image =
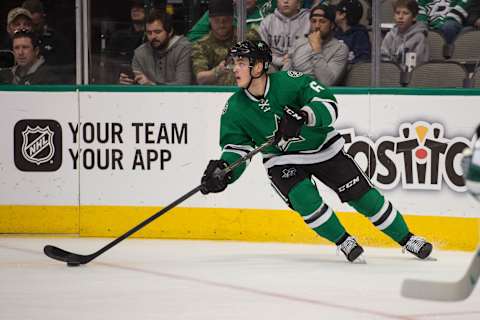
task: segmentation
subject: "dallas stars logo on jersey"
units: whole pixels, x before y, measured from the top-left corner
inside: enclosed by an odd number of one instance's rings
[[[302,72],[294,71],[288,71],[287,73],[290,77],[295,78],[301,77],[303,74]]]

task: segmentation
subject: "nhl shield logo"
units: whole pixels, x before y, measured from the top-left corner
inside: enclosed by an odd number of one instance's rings
[[[41,128],[38,126],[32,129],[29,125],[22,133],[23,138],[22,149],[22,154],[24,158],[28,161],[37,165],[50,161],[55,153],[55,148],[53,142],[54,133],[49,127]]]
[[[61,126],[57,121],[50,119],[25,119],[17,122],[14,128],[14,161],[17,168],[22,171],[55,171],[60,168],[62,161],[62,130]]]

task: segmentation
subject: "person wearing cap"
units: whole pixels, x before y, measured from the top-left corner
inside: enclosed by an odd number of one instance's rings
[[[157,10],[151,10],[146,20],[146,33],[148,41],[135,50],[131,68],[133,74],[121,72],[119,80],[120,84],[160,85],[187,85],[191,83],[192,76],[191,71],[191,45],[187,39],[183,36],[179,36],[174,34],[172,22],[172,17],[163,11]]]
[[[145,18],[146,14],[144,4],[144,0],[131,0],[130,16],[131,24],[126,28],[119,29],[112,33],[107,49],[109,56],[114,60],[112,61],[115,65],[130,64],[133,58],[134,50],[145,42]]]
[[[209,0],[208,8],[211,30],[207,35],[192,45],[192,66],[196,82],[201,85],[235,85],[235,79],[233,73],[226,69],[225,58],[229,50],[237,41],[236,35],[234,31],[233,20],[234,11],[232,0]],[[246,33],[246,38],[250,40],[255,40],[260,38],[259,34],[253,29],[249,29]]]
[[[246,23],[247,29],[253,28],[258,31],[261,22],[265,16],[273,12],[275,6],[274,5],[276,0],[245,0],[246,12]],[[208,10],[204,14],[195,24],[192,28],[187,34],[187,37],[192,43],[198,40],[207,35],[210,30],[210,22]],[[234,11],[234,25],[236,25],[236,16]]]
[[[12,39],[15,32],[21,30],[26,30],[33,31],[32,17],[31,13],[27,10],[21,7],[17,7],[12,9],[8,12],[7,19],[7,25],[6,30],[9,36],[4,38],[1,44],[1,50],[12,50]]]
[[[281,70],[288,60],[290,50],[294,42],[309,32],[309,10],[300,7],[300,0],[277,0],[277,7],[274,12],[266,17],[261,23],[259,32],[263,41],[265,41],[271,48],[273,56],[272,66],[273,70]]]
[[[292,50],[288,63],[284,66],[283,70],[293,70],[308,74],[317,79],[319,82],[328,86],[339,85],[342,80],[345,73],[348,59],[349,49],[344,43],[333,37],[335,25],[335,12],[333,7],[321,4],[312,8],[310,12],[310,33],[296,41]]]
[[[371,57],[371,46],[367,29],[364,25],[360,24],[359,22],[363,14],[363,7],[360,1],[356,0],[342,0],[336,7],[336,15],[335,22],[337,26],[334,37],[342,41],[348,46],[349,50],[348,63],[356,63],[362,61],[370,61]]]
[[[26,9],[21,7],[17,7],[9,11],[7,18],[7,31],[12,38],[15,32],[19,30],[28,30],[33,31],[32,15],[30,11]]]

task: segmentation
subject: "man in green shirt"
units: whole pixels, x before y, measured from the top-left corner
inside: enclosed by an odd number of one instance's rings
[[[220,160],[210,160],[202,178],[202,193],[221,192],[231,183],[238,179],[246,167],[246,163],[225,175],[224,168],[274,136],[274,144],[263,151],[263,161],[273,187],[286,203],[303,217],[305,223],[319,235],[335,243],[351,263],[361,256],[363,249],[341,224],[333,210],[324,202],[312,180],[313,175],[337,193],[342,202],[346,202],[368,218],[376,227],[420,259],[428,258],[432,250],[432,245],[422,238],[411,233],[401,214],[371,183],[352,158],[343,149],[345,141],[333,125],[338,116],[337,100],[329,88],[299,72],[283,71],[268,75],[267,71],[272,60],[271,50],[264,41],[246,41],[232,46],[229,55],[236,82],[241,89],[230,97],[221,116],[220,143],[222,154]]]

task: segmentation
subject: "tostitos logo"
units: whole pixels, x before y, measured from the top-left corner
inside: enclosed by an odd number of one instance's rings
[[[392,189],[400,185],[404,189],[427,190],[440,190],[445,183],[453,191],[462,192],[466,191],[460,163],[462,156],[462,152],[465,148],[473,146],[473,138],[457,137],[447,138],[443,124],[419,121],[412,123],[403,123],[399,125],[397,136],[381,136],[376,141],[364,136],[356,136],[353,128],[340,130],[346,141],[345,149],[357,161],[364,171],[375,183],[381,189]]]

